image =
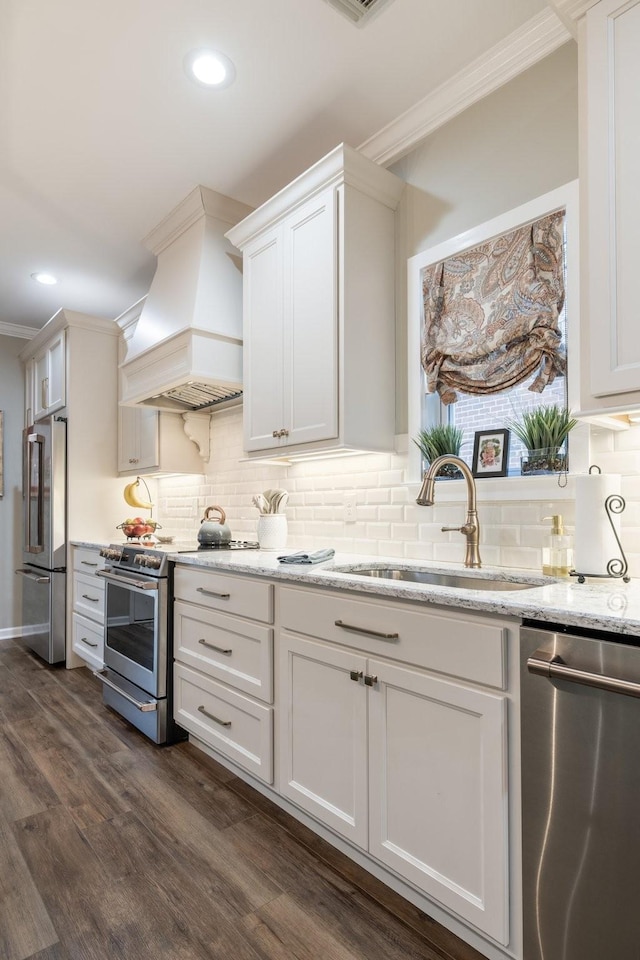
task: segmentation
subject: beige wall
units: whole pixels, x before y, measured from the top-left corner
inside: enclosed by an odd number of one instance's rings
[[[25,346],[25,340],[0,335],[0,408],[4,413],[4,495],[0,500],[0,638],[11,636],[13,628],[21,624],[21,598],[19,578],[15,576],[14,569],[21,564],[22,524],[22,474],[21,455],[24,412],[24,375],[19,353]]]

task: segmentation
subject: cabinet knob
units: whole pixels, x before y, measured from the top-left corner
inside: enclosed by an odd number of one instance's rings
[[[377,676],[371,675],[364,675],[364,681],[365,685],[372,687],[378,682]]]
[[[128,462],[132,464],[134,464],[138,463],[138,458],[129,458]]]
[[[353,681],[357,682],[361,679],[363,678],[363,672],[361,671],[357,671],[351,670],[350,673],[350,679]]]
[[[280,431],[274,430],[272,433],[273,438],[279,438],[280,434]]]

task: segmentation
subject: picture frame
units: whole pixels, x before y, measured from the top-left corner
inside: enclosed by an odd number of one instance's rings
[[[508,429],[497,429],[476,431],[474,437],[474,445],[472,463],[472,474],[474,478],[491,477],[505,477],[508,471],[509,445],[510,434]]]

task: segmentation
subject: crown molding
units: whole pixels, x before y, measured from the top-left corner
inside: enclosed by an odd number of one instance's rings
[[[0,335],[2,335],[26,339],[31,339],[38,333],[40,328],[36,328],[9,323],[0,322]]]
[[[598,0],[547,0],[548,4],[566,26],[574,38],[577,39],[577,23]]]
[[[555,12],[549,9],[540,13],[458,73],[362,144],[358,149],[368,158],[387,167],[398,160],[434,131],[468,108],[553,52],[572,38],[571,33]]]

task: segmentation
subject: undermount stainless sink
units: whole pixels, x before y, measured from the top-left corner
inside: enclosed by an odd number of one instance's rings
[[[365,567],[352,566],[348,567],[333,568],[334,572],[350,573],[354,575],[396,581],[434,585],[457,588],[490,591],[509,591],[529,589],[543,585],[545,581],[535,582],[521,581],[467,574],[447,573],[417,569],[408,569],[392,567],[369,568]]]

